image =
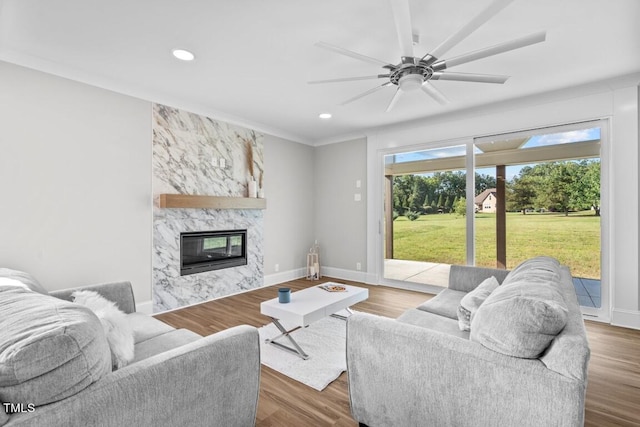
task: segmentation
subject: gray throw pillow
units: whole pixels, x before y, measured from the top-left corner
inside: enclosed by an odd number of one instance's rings
[[[43,405],[64,399],[79,392],[111,371],[111,360],[109,348],[102,325],[96,316],[88,308],[50,296],[42,295],[12,283],[13,279],[0,278],[0,353],[0,395],[6,402],[29,403]]]
[[[523,358],[538,358],[566,325],[568,313],[563,297],[557,288],[557,284],[523,281],[513,282],[506,286],[501,286],[492,293],[478,309],[471,321],[470,340],[477,342],[494,351],[511,356]]]
[[[0,268],[0,278],[4,277],[5,278],[14,279],[19,281],[26,285],[30,289],[41,294],[48,295],[48,293],[33,276],[25,272],[20,271],[7,268]]]
[[[538,282],[542,283],[557,282],[560,280],[560,276],[561,266],[557,259],[546,256],[538,256],[524,261],[509,272],[502,283],[502,287],[510,284],[524,280],[531,282]]]
[[[457,313],[458,317],[458,324],[461,331],[470,331],[470,326],[471,320],[480,306],[499,285],[499,281],[493,276],[486,279],[482,282],[474,289],[465,295],[460,302]]]

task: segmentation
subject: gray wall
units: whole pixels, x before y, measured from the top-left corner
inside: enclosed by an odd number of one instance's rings
[[[264,184],[267,207],[264,214],[265,233],[264,276],[276,276],[266,283],[277,282],[278,275],[289,271],[292,277],[294,271],[306,267],[306,255],[315,238],[313,225],[316,217],[313,204],[314,192],[314,149],[315,148],[265,134],[264,141],[264,155],[265,175]],[[277,263],[279,268],[277,272],[275,267]]]
[[[151,103],[84,84],[6,63],[0,62],[0,196],[3,202],[0,212],[0,266],[29,271],[49,290],[63,289],[85,284],[118,280],[131,280],[137,302],[151,304],[152,219],[151,158]],[[272,275],[271,282],[284,281],[304,272],[306,253],[316,237],[314,202],[314,148],[272,136],[264,135],[265,193],[268,208],[265,212],[265,275]]]
[[[315,184],[314,195],[316,216],[315,233],[321,248],[321,265],[328,268],[323,274],[334,275],[356,280],[360,278],[352,275],[357,271],[357,263],[360,263],[361,271],[366,272],[367,244],[366,228],[367,224],[367,140],[363,138],[349,141],[316,147],[315,154]],[[354,201],[355,194],[360,194],[361,201]],[[356,187],[358,181],[360,181],[360,188]]]
[[[0,266],[23,270],[31,273],[49,290],[63,289],[85,284],[129,279],[134,284],[136,301],[148,301],[151,297],[151,123],[151,108],[148,102],[5,63],[0,62],[0,260]]]

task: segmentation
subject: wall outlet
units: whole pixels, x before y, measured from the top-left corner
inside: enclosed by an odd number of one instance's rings
[[[219,164],[220,168],[225,168],[226,166],[226,160],[224,158],[220,158],[219,160]]]
[[[279,272],[279,264],[275,264],[274,269],[275,272]]]
[[[361,188],[361,180],[356,180],[356,188]]]
[[[362,263],[358,262],[356,264],[356,269],[357,271],[361,271],[361,264]]]
[[[361,194],[359,193],[355,193],[354,196],[354,201],[358,202],[361,201]]]

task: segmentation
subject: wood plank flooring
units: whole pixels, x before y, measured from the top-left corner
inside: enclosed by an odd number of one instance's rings
[[[585,426],[640,426],[640,331],[616,327],[595,322],[586,321],[587,333],[592,353],[589,368],[589,380],[586,399]],[[189,329],[202,335],[208,335],[236,325],[247,324],[259,327],[269,323],[269,319],[260,314],[260,302],[276,297],[278,287],[286,286],[295,291],[326,281],[333,281],[369,288],[369,299],[353,306],[357,310],[395,318],[405,310],[416,306],[430,298],[430,294],[328,278],[324,278],[319,282],[312,282],[302,279],[233,296],[154,316],[175,327]],[[257,427],[310,426],[358,426],[350,414],[346,374],[344,373],[324,390],[320,392],[293,380],[263,365],[257,420]]]

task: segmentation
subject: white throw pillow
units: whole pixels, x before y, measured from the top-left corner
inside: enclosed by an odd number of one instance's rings
[[[479,307],[499,285],[499,281],[493,276],[486,279],[473,290],[465,295],[460,302],[457,313],[458,315],[458,323],[461,331],[470,331],[470,326],[472,318]]]
[[[111,351],[113,369],[115,370],[123,367],[133,360],[134,356],[134,338],[133,329],[129,322],[125,313],[118,309],[117,305],[113,302],[106,299],[96,292],[84,290],[72,292],[74,302],[82,305],[93,311],[100,320],[103,326]]]

